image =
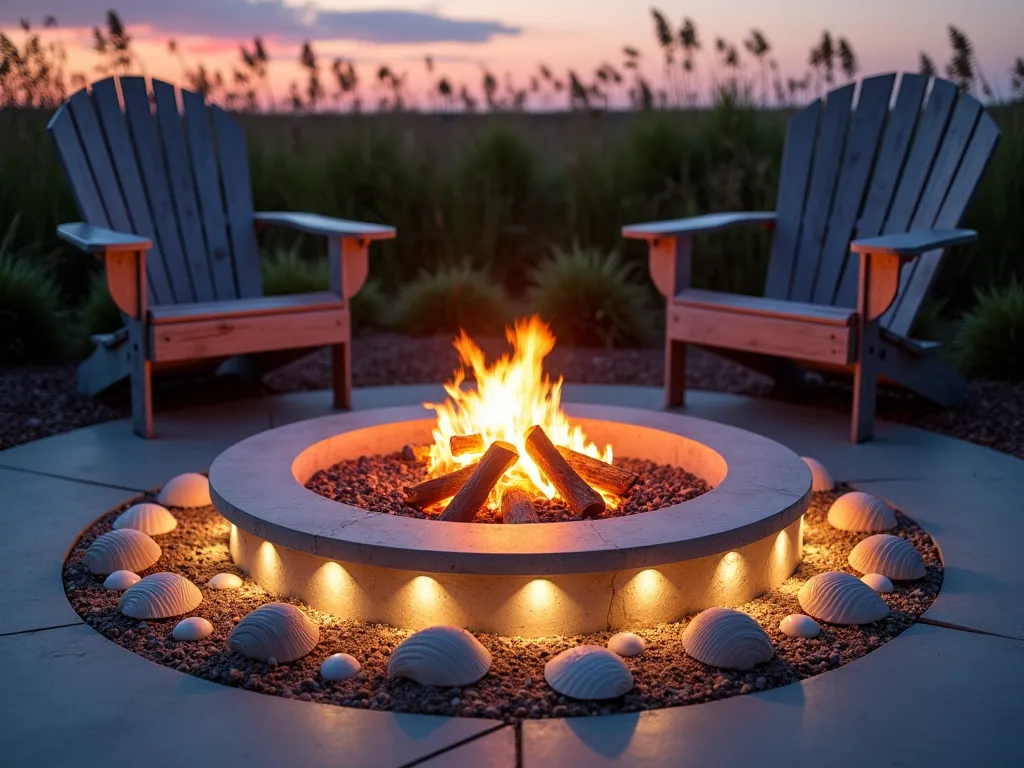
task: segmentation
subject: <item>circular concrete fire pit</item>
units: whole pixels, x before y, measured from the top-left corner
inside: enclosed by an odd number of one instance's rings
[[[811,474],[799,456],[774,441],[739,429],[681,415],[608,406],[566,405],[565,414],[597,443],[613,443],[618,454],[683,466],[713,486],[710,491],[682,504],[627,517],[542,524],[488,525],[425,520],[370,512],[325,498],[303,487],[313,474],[342,460],[400,450],[404,444],[429,441],[435,421],[424,408],[414,406],[334,415],[274,429],[246,439],[220,454],[210,469],[211,496],[219,512],[232,523],[230,547],[233,560],[267,591],[301,598],[314,607],[349,619],[415,629],[448,623],[474,630],[527,637],[575,634],[668,622],[708,607],[741,604],[782,583],[801,561],[801,516],[810,502]]]

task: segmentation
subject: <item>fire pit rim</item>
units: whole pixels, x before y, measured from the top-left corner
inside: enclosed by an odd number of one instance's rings
[[[727,464],[726,475],[716,487],[693,500],[659,510],[619,518],[512,526],[470,523],[447,523],[372,512],[328,499],[305,488],[294,476],[292,467],[300,455],[339,434],[431,418],[423,406],[406,406],[340,413],[293,423],[253,435],[228,448],[215,459],[209,473],[213,503],[228,521],[272,544],[344,562],[422,572],[509,575],[549,575],[643,568],[725,552],[780,532],[806,511],[811,495],[811,473],[797,454],[773,440],[732,426],[671,412],[586,404],[564,404],[568,418],[646,427],[696,442],[717,453]]]

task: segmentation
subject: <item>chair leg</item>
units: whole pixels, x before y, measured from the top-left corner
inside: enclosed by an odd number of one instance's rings
[[[139,436],[150,440],[154,435],[152,400],[151,363],[147,358],[142,340],[146,330],[141,326],[136,325],[130,329],[130,343],[131,371],[130,376],[133,431]]]
[[[666,341],[665,366],[665,408],[681,407],[685,404],[686,362],[687,344],[683,342],[674,340],[669,337]]]
[[[351,410],[352,406],[351,349],[351,342],[340,344],[332,345],[332,368],[333,402],[335,408],[346,410]]]
[[[880,349],[876,323],[862,325],[859,342],[858,357],[854,370],[852,418],[851,423],[851,442],[860,443],[872,439],[876,405],[876,395],[879,372],[878,354]]]

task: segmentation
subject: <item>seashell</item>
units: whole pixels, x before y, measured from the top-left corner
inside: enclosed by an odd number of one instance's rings
[[[346,653],[335,653],[325,659],[320,668],[320,674],[323,679],[334,681],[341,681],[346,680],[354,676],[360,671],[361,667],[359,661],[352,656]]]
[[[861,572],[879,574],[893,580],[915,580],[925,577],[926,569],[922,556],[911,543],[900,537],[889,534],[877,534],[866,538],[853,548],[848,557],[848,561],[852,567]]]
[[[201,617],[189,617],[177,623],[172,632],[173,638],[180,641],[196,641],[204,639],[212,634],[214,630],[213,624],[206,619]]]
[[[161,547],[146,534],[131,528],[126,528],[102,534],[88,547],[82,562],[90,572],[100,575],[107,575],[119,570],[139,571],[147,569],[157,562],[161,555]]]
[[[774,648],[766,633],[754,619],[744,613],[727,608],[713,607],[698,614],[685,629],[682,640],[685,652],[695,659],[711,666],[728,669],[747,670],[762,662],[770,660],[774,654]]]
[[[780,623],[780,630],[786,635],[790,637],[811,638],[817,637],[820,633],[820,628],[816,622],[810,617],[802,614],[790,614],[783,619]]]
[[[471,633],[458,627],[441,625],[427,628],[411,635],[398,646],[389,659],[387,673],[389,678],[405,677],[422,685],[461,686],[475,683],[487,674],[492,660],[491,654]]]
[[[807,581],[801,588],[798,594],[798,600],[801,607],[806,613],[817,619],[834,624],[853,625],[865,624],[880,620],[889,614],[888,605],[867,585],[849,573],[832,571],[816,575]]]
[[[109,590],[124,591],[140,581],[140,576],[133,572],[128,570],[119,570],[109,574],[103,583],[104,587]]]
[[[123,615],[138,619],[156,619],[173,617],[192,611],[202,602],[202,595],[198,588],[186,578],[178,574],[169,572],[161,572],[147,576],[122,594],[118,607]]]
[[[209,482],[206,476],[198,473],[184,473],[174,477],[163,487],[158,496],[159,503],[168,506],[182,508],[196,508],[212,505],[209,487]]]
[[[268,662],[273,658],[275,663],[287,663],[303,657],[313,650],[320,638],[319,627],[300,610],[291,604],[274,602],[263,605],[248,614],[233,628],[228,640],[228,648],[247,658]]]
[[[817,492],[830,491],[834,490],[836,484],[834,479],[830,472],[825,468],[823,464],[812,458],[804,456],[802,459],[811,471],[812,479],[812,491]]]
[[[645,649],[645,641],[639,636],[631,632],[619,632],[611,637],[606,646],[612,651],[620,656],[627,657],[637,656],[643,653]]]
[[[120,529],[128,528],[138,530],[150,536],[165,534],[177,528],[177,521],[166,508],[158,504],[150,503],[141,503],[133,506],[120,515],[113,523],[113,529]]]
[[[226,590],[239,588],[243,585],[243,580],[235,574],[229,573],[218,573],[208,581],[207,586],[212,589],[219,590]]]
[[[605,648],[593,645],[581,645],[559,653],[545,664],[544,675],[550,687],[558,693],[577,700],[604,700],[621,696],[633,688],[634,680],[629,669],[618,655]]]
[[[874,573],[868,573],[861,577],[861,581],[873,589],[876,593],[883,594],[894,592],[894,587],[890,579],[880,574]]]
[[[828,523],[839,530],[859,532],[874,532],[892,529],[898,524],[893,509],[881,499],[865,492],[853,491],[842,495],[831,506],[828,513]]]

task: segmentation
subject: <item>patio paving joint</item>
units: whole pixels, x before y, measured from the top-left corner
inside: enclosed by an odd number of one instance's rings
[[[495,733],[507,727],[505,723],[499,721],[492,727],[475,734],[469,737],[453,743],[445,747],[428,754],[420,757],[410,762],[402,764],[399,768],[413,768],[413,766],[420,765],[433,759],[439,756],[447,753],[481,738]]]
[[[922,616],[916,621],[919,623],[951,630],[989,636],[1018,641],[1024,640],[1023,637],[992,632],[954,623],[929,618]]]
[[[0,638],[5,638],[14,636],[23,635],[52,630],[81,626],[85,626],[85,622],[81,620],[70,623],[34,628],[12,631],[10,632],[0,633]]]
[[[134,487],[123,485],[107,483],[101,481],[91,480],[79,477],[9,465],[4,463],[0,463],[0,469],[60,480],[78,483],[117,490],[122,490],[137,493],[149,493],[152,489],[141,489]]]

